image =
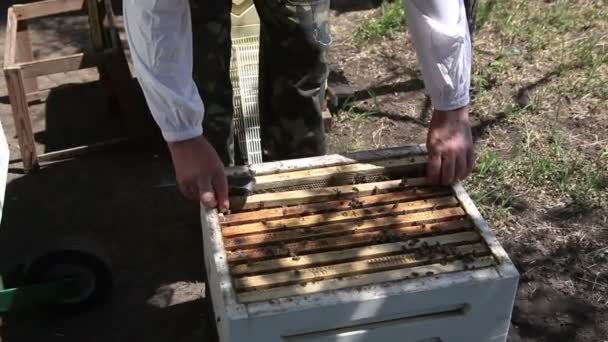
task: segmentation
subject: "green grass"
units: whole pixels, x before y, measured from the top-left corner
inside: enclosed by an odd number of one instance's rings
[[[558,194],[567,195],[576,206],[587,208],[599,203],[599,192],[608,189],[608,168],[599,161],[595,162],[584,157],[576,149],[569,146],[564,141],[563,133],[556,133],[545,139],[531,144],[525,144],[517,149],[514,170],[516,177],[537,188]]]
[[[570,203],[581,209],[590,209],[601,204],[605,200],[608,189],[608,159],[605,152],[599,155],[597,159],[588,158],[577,150],[576,146],[567,141],[567,134],[559,129],[543,133],[528,133],[523,141],[512,148],[509,154],[502,156],[492,149],[488,148],[483,150],[478,161],[477,171],[468,183],[473,189],[475,199],[484,205],[492,207],[492,210],[509,212],[515,207],[514,200],[516,193],[526,193],[526,197],[533,198],[536,194],[541,194],[555,198],[563,197],[569,199]]]
[[[473,82],[476,98],[475,108],[478,115],[491,117],[499,113],[508,113],[507,121],[513,123],[525,116],[551,116],[555,109],[567,102],[566,107],[588,108],[588,113],[603,113],[608,109],[608,58],[608,8],[604,0],[566,0],[544,1],[514,0],[510,1],[490,0],[480,0],[477,21],[478,27]],[[529,88],[530,104],[522,108],[514,103],[517,92],[524,87]],[[554,75],[548,79],[542,80],[548,75]]]
[[[373,90],[366,90],[372,103],[372,109],[367,109],[363,108],[356,105],[352,97],[347,98],[343,106],[339,112],[338,111],[338,116],[342,119],[347,119],[354,122],[365,121],[369,120],[370,117],[380,112],[380,105],[377,97]]]
[[[499,34],[503,44],[513,45],[522,45],[533,51],[550,47],[554,37],[561,36],[587,28],[590,19],[602,19],[605,5],[602,0],[583,1],[567,0],[546,1],[532,0],[517,0],[503,1],[498,0],[494,1],[482,1],[479,6],[477,25],[481,28],[489,26]]]
[[[390,38],[396,33],[404,30],[406,19],[404,9],[399,0],[392,2],[383,2],[377,14],[373,17],[364,21],[355,31],[354,38],[356,43],[360,45],[378,42],[386,38]]]

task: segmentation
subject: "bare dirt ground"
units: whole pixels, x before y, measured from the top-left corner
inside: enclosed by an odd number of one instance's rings
[[[522,272],[510,341],[608,341],[608,235],[608,203],[601,176],[608,174],[602,159],[607,150],[605,131],[608,127],[606,95],[601,89],[607,70],[595,49],[606,52],[606,11],[582,13],[582,7],[598,8],[598,1],[532,1],[527,6],[521,1],[505,2],[483,1],[481,20],[485,22],[478,35],[476,47],[476,102],[474,106],[475,135],[480,156],[478,171],[465,185],[495,228],[499,238]],[[204,288],[202,243],[197,205],[184,201],[170,184],[173,178],[171,165],[161,144],[150,142],[144,146],[124,145],[106,152],[48,166],[35,175],[24,176],[18,163],[11,166],[0,239],[0,265],[3,270],[18,262],[35,246],[60,236],[87,236],[105,246],[113,263],[117,286],[110,299],[93,311],[75,316],[61,316],[38,311],[3,314],[0,334],[2,341],[199,341],[211,339]],[[331,55],[331,82],[349,85],[355,92],[346,107],[334,114],[334,126],[329,138],[332,153],[424,142],[431,105],[424,93],[411,42],[402,30],[375,42],[360,44],[353,35],[365,22],[380,15],[375,2],[356,11],[345,8],[336,0],[332,20],[334,39]],[[94,70],[39,78],[41,88],[72,82],[73,86],[55,88],[48,100],[31,107],[39,151],[89,142],[123,133],[107,107]],[[32,25],[37,56],[58,56],[86,48],[86,18],[59,17]],[[0,81],[0,118],[9,140],[12,159],[19,155],[3,77]],[[587,35],[599,38],[588,56],[578,50],[558,56],[553,46],[583,42]],[[533,16],[551,12],[563,3],[574,6],[579,17],[544,18],[548,24]],[[540,38],[523,29],[522,19],[542,32],[551,32]],[[528,14],[515,21],[506,20],[516,7]],[[6,8],[11,2],[0,4],[0,28],[4,27]],[[580,174],[599,174],[597,187],[596,178],[584,178]],[[5,38],[0,34],[0,50]]]

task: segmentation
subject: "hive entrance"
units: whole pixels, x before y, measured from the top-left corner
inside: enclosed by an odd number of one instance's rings
[[[440,274],[493,266],[495,261],[486,245],[451,188],[432,186],[422,177],[425,163],[425,157],[404,158],[288,172],[257,177],[257,193],[247,197],[233,198],[234,210],[220,219],[227,259],[233,283],[239,302],[244,303],[269,300],[285,297],[421,277],[432,277]]]

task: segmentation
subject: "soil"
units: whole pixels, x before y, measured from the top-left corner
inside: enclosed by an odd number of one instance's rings
[[[116,281],[113,293],[102,305],[89,312],[71,316],[36,310],[2,314],[0,333],[1,341],[74,341],[107,342],[114,341],[213,341],[213,320],[209,318],[202,255],[202,240],[197,205],[182,200],[173,184],[173,170],[166,151],[157,140],[142,145],[128,144],[88,156],[47,166],[36,174],[23,175],[19,162],[11,165],[0,235],[0,270],[8,270],[40,245],[64,236],[85,236],[103,245],[112,261]],[[352,41],[353,30],[362,17],[367,16],[378,1],[362,2],[357,11],[341,6],[346,1],[335,1],[337,9],[332,14],[334,41],[331,54],[331,83],[349,86],[356,92],[351,115],[336,115],[329,138],[331,153],[425,142],[430,102],[422,90],[413,49],[405,33],[372,47],[359,48]],[[608,273],[585,269],[591,250],[573,244],[569,249],[553,249],[554,236],[540,232],[524,241],[498,233],[503,244],[523,274],[514,309],[510,341],[569,341],[594,342],[608,340],[608,311],[591,298],[599,291],[608,292]],[[122,133],[107,105],[94,70],[39,78],[41,88],[71,83],[53,90],[48,101],[31,106],[38,149],[43,151],[90,142]],[[31,25],[36,57],[64,55],[80,50],[86,40],[86,18],[59,17]],[[10,144],[11,158],[18,158],[19,152],[3,77],[0,81],[0,117]],[[596,285],[583,288],[569,288],[566,279],[571,276],[587,279]],[[499,122],[481,122],[476,131],[478,138]],[[571,224],[572,216],[549,213],[562,226]],[[4,26],[6,8],[16,1],[3,1],[0,7],[0,26]],[[4,35],[0,35],[0,49],[4,49]],[[581,125],[574,117],[567,124]],[[598,239],[608,239],[604,230]],[[535,215],[530,211],[523,211],[520,215]]]

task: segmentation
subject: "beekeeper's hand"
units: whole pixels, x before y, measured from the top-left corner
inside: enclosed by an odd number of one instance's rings
[[[176,173],[177,183],[182,194],[189,199],[198,200],[206,207],[211,208],[217,208],[221,211],[229,208],[229,201],[227,180],[224,171],[223,164],[213,147],[209,143],[202,135],[195,138],[183,141],[176,142],[172,142],[168,144]]]
[[[475,156],[469,119],[469,106],[450,111],[441,111],[435,110],[432,117],[427,138],[427,147],[429,154],[429,162],[427,168],[427,177],[431,183],[448,185],[458,180],[462,180],[472,173],[475,161]]]

